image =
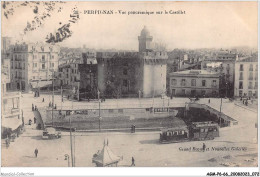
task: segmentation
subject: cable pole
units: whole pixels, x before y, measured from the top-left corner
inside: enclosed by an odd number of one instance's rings
[[[70,128],[70,139],[71,151],[71,155],[72,167],[74,167],[74,159],[73,152],[72,139],[72,134],[71,130],[72,132],[71,128],[72,130],[71,125],[71,117],[69,118]]]
[[[75,145],[76,138],[75,131],[76,133],[76,128],[74,128],[74,168],[75,166],[75,153],[76,155],[75,150],[76,146]]]
[[[99,102],[99,133],[101,131],[100,124],[101,119],[100,112],[100,99]]]
[[[153,98],[152,102],[153,100],[152,105],[152,109],[153,115],[154,117],[154,86],[153,89]]]
[[[169,112],[170,102],[168,97],[167,96],[168,100],[168,110],[167,111],[169,116]]]
[[[62,106],[63,98],[63,94],[62,85],[61,88],[61,112],[62,110]]]
[[[54,127],[54,122],[53,117],[54,119],[53,114],[54,109],[53,111],[54,107],[54,70],[52,73],[52,85],[53,89],[52,94],[52,105],[51,103],[52,107],[52,127]]]
[[[221,126],[221,118],[222,106],[222,97],[221,97],[220,110],[220,128]]]

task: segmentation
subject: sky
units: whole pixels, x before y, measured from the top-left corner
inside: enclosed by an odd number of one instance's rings
[[[138,36],[145,25],[148,29],[153,37],[153,41],[166,44],[168,51],[177,48],[227,48],[237,46],[242,46],[257,47],[257,39],[258,35],[257,22],[257,2],[65,2],[67,3],[59,5],[63,8],[61,13],[53,12],[52,16],[45,21],[44,25],[25,35],[21,35],[23,30],[28,22],[32,21],[34,16],[32,9],[21,6],[16,8],[13,15],[6,19],[2,13],[2,36],[12,37],[16,40],[27,42],[44,42],[46,35],[61,26],[59,23],[65,24],[69,19],[73,8],[77,7],[80,13],[80,18],[76,23],[71,26],[73,33],[71,37],[58,44],[61,46],[72,47],[81,47],[85,44],[87,48],[104,49],[133,50],[138,50]],[[180,10],[185,11],[185,14],[129,15],[115,14],[118,10],[127,11],[176,11]],[[114,14],[110,15],[106,14],[84,14],[84,10],[113,10]]]

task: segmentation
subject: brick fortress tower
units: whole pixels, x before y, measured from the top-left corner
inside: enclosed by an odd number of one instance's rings
[[[166,67],[168,56],[166,51],[154,51],[152,48],[152,42],[153,38],[148,30],[146,26],[145,25],[141,32],[141,34],[138,38],[139,42],[139,56],[142,61],[143,67],[143,79],[142,88],[143,96],[145,97],[149,97],[158,96],[165,93],[166,89]]]
[[[165,93],[166,89],[166,62],[168,58],[166,51],[154,51],[152,48],[152,40],[153,38],[146,27],[144,27],[141,32],[141,34],[138,38],[139,42],[139,52],[97,52],[98,70],[98,88],[101,94],[108,98],[109,97],[137,97],[141,95],[143,97],[155,97]]]

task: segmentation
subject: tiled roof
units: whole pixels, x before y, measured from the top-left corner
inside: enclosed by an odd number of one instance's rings
[[[214,72],[210,72],[206,70],[187,70],[183,71],[170,73],[170,75],[218,75],[218,73]]]
[[[258,62],[258,57],[256,56],[250,56],[252,57],[248,57],[241,60],[238,61],[240,62]]]

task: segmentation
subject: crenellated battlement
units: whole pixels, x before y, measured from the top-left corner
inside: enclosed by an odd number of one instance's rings
[[[144,52],[140,53],[140,57],[143,59],[166,59],[164,60],[168,59],[168,57],[167,52],[163,51],[152,51],[150,52]]]

